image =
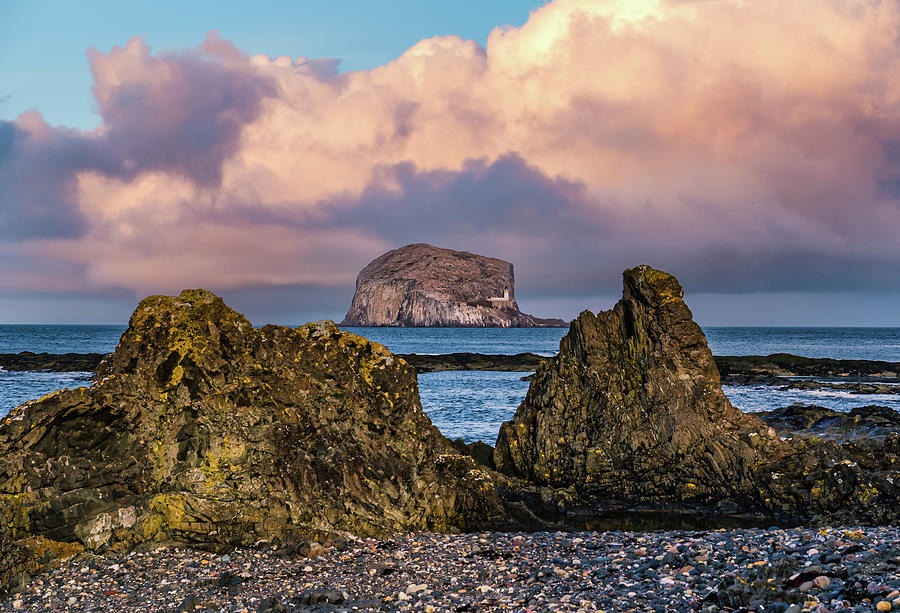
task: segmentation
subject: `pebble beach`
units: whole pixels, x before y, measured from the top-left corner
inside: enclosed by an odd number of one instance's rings
[[[164,548],[118,556],[80,557],[37,578],[23,591],[0,602],[0,611],[209,611],[250,612],[357,611],[703,611],[811,612],[900,610],[900,528],[884,528],[748,529],[706,531],[489,533],[456,535],[421,533],[400,535],[386,540],[364,539],[340,540],[323,547],[316,543],[278,548],[269,547],[219,554],[183,548]]]

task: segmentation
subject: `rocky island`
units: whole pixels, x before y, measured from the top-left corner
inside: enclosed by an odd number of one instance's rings
[[[444,249],[421,243],[406,246],[386,253],[369,263],[358,275],[355,292],[350,308],[341,325],[346,326],[457,327],[565,327],[567,322],[557,319],[542,319],[520,312],[515,297],[513,265],[506,261],[465,252]]]

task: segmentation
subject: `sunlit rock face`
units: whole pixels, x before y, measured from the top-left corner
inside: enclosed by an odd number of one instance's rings
[[[900,439],[895,434],[879,441],[836,443],[809,439],[783,440],[757,417],[735,410],[723,393],[718,372],[703,333],[682,298],[684,290],[673,276],[644,265],[624,271],[624,296],[612,310],[595,314],[582,312],[561,342],[558,356],[540,364],[525,398],[513,420],[502,425],[494,455],[497,470],[554,490],[569,489],[584,504],[624,503],[651,506],[695,506],[727,512],[761,511],[802,520],[835,518],[874,522],[896,521],[900,516],[895,487]]]
[[[554,319],[540,319],[520,312],[515,297],[513,265],[505,261],[469,253],[438,248],[427,244],[413,244],[386,253],[372,261],[358,275],[355,295],[342,325],[348,326],[471,327],[516,327],[565,326],[565,322]]]
[[[0,537],[6,544],[39,537],[98,550],[123,550],[143,541],[174,541],[224,547],[331,532],[373,535],[409,530],[456,531],[502,523],[506,513],[489,477],[470,459],[455,454],[421,409],[414,370],[379,344],[340,330],[332,322],[311,323],[295,329],[273,326],[256,329],[218,297],[203,290],[186,290],[176,297],[154,295],[140,302],[115,352],[101,364],[95,383],[89,388],[60,391],[16,409],[0,422],[0,511],[5,522]]]

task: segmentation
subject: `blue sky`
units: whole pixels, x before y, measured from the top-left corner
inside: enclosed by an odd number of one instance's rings
[[[28,108],[38,108],[49,123],[85,129],[93,128],[99,122],[90,90],[93,81],[85,52],[90,46],[105,52],[139,35],[155,50],[188,49],[200,43],[209,30],[215,30],[242,49],[273,56],[341,58],[341,70],[367,69],[391,61],[420,39],[450,33],[482,43],[493,28],[502,25],[519,26],[527,20],[530,10],[543,3],[530,0],[455,0],[450,2],[379,0],[238,2],[227,0],[188,0],[183,2],[67,0],[4,0],[0,5],[0,118],[13,119]]]

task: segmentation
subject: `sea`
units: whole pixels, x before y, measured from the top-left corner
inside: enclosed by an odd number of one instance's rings
[[[501,423],[511,419],[530,386],[523,372],[449,371],[419,374],[418,381],[423,408],[435,424],[446,436],[471,442],[479,439],[493,445]],[[766,355],[774,353],[789,353],[802,356],[876,360],[900,362],[900,328],[858,327],[854,328],[704,327],[712,352],[717,355]],[[460,352],[507,354],[530,352],[550,356],[556,353],[565,329],[543,328],[524,329],[438,328],[346,328],[383,344],[396,353],[438,354]],[[58,353],[105,353],[113,351],[125,327],[121,326],[0,325],[0,353],[17,353],[23,351]],[[817,405],[842,411],[870,404],[887,406],[900,410],[900,394],[859,395],[840,390],[779,390],[771,386],[725,386],[725,392],[735,406],[745,411],[762,411],[798,403]],[[0,417],[22,403],[59,389],[90,385],[93,373],[7,372],[0,369]]]

